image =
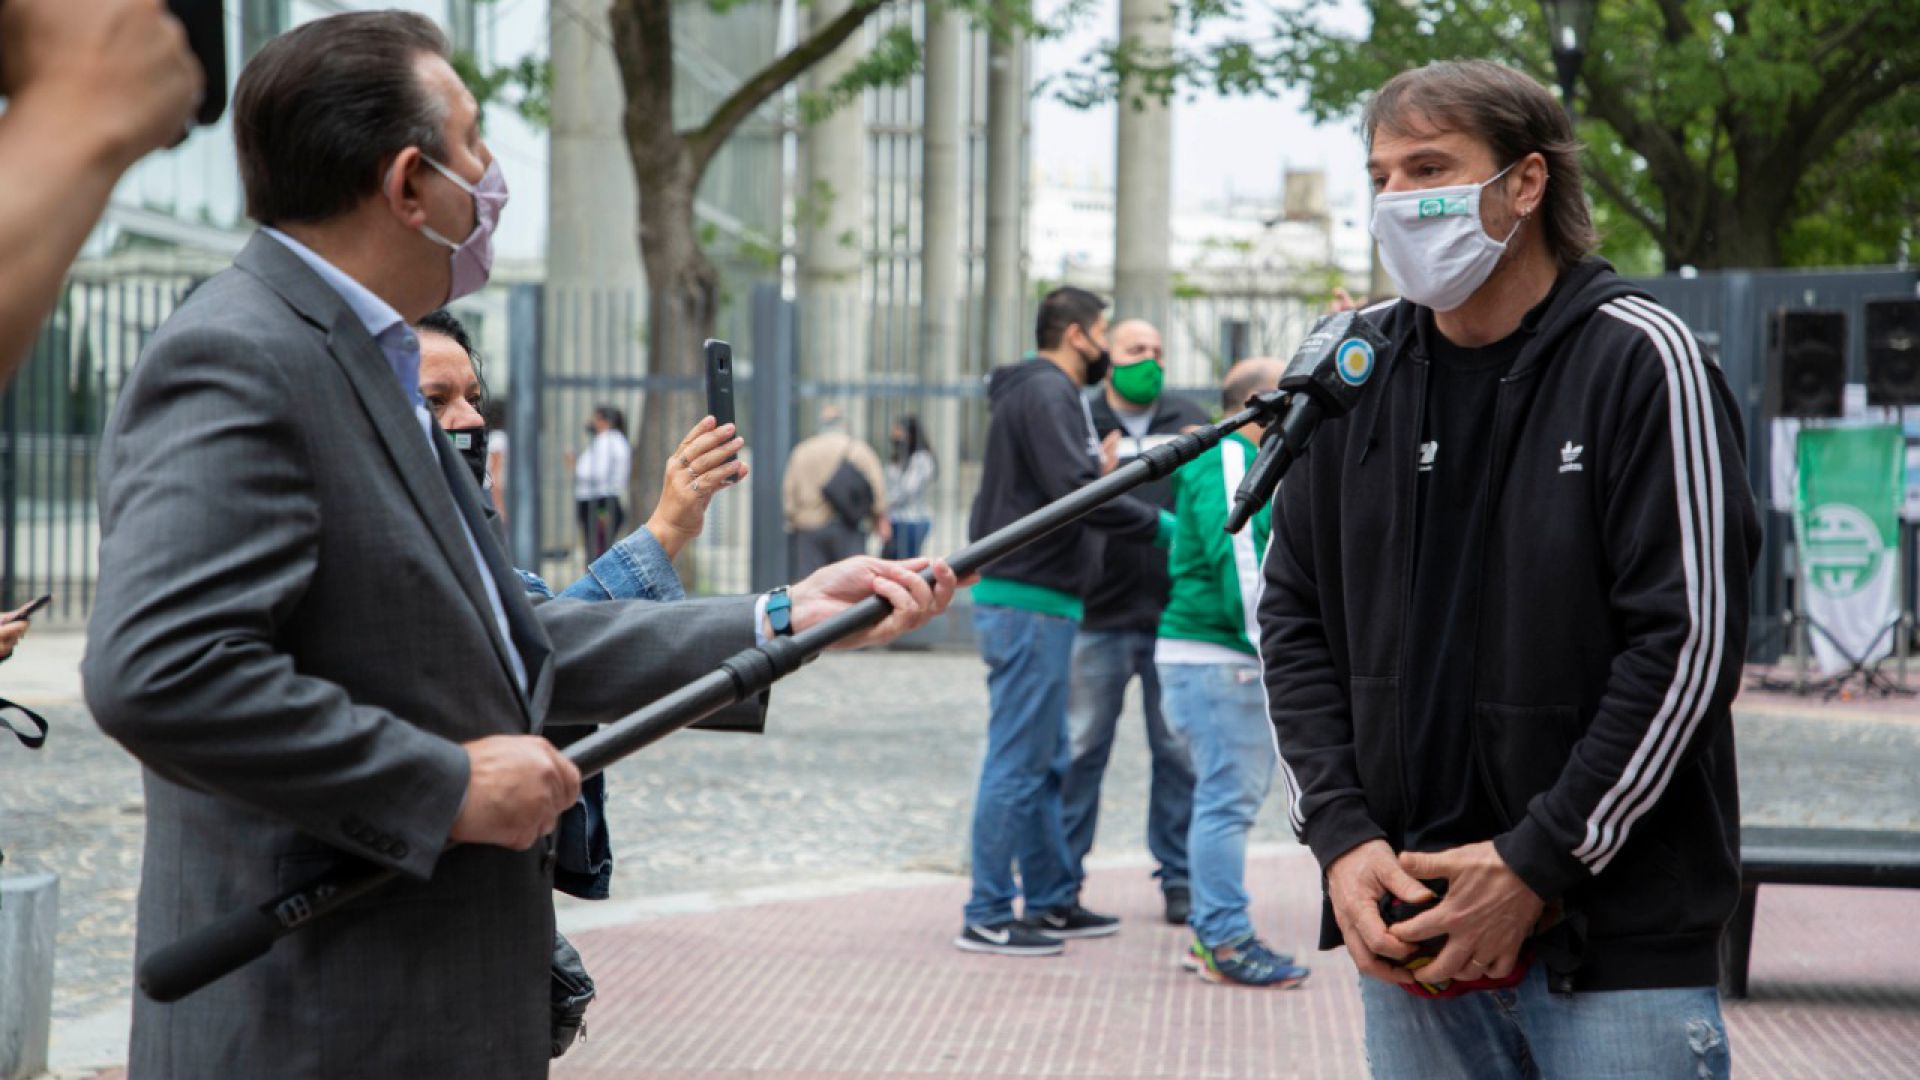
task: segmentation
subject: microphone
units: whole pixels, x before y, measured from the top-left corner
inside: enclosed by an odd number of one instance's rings
[[[1268,504],[1281,477],[1306,450],[1314,432],[1323,421],[1343,415],[1355,406],[1382,358],[1389,356],[1393,344],[1369,321],[1353,310],[1323,317],[1297,348],[1279,382],[1278,390],[1286,395],[1283,418],[1265,432],[1260,450],[1238,488],[1225,527],[1230,534],[1240,531],[1261,506]]]

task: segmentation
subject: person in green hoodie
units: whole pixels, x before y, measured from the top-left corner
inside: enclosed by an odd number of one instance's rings
[[[1265,703],[1258,652],[1257,604],[1261,561],[1270,535],[1271,507],[1263,507],[1237,535],[1223,531],[1233,495],[1256,453],[1263,429],[1250,424],[1178,471],[1173,479],[1177,520],[1169,562],[1172,588],[1159,625],[1155,654],[1167,724],[1189,747],[1196,776],[1187,842],[1191,891],[1190,925],[1196,935],[1184,963],[1209,981],[1279,988],[1299,985],[1310,973],[1289,955],[1268,949],[1253,930],[1244,880],[1246,838],[1271,785],[1277,757]],[[1227,374],[1221,403],[1228,412],[1240,410],[1254,393],[1276,386],[1285,366],[1278,359],[1258,358],[1238,362]]]

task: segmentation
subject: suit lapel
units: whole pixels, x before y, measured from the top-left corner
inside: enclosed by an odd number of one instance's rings
[[[432,428],[434,448],[443,482],[482,552],[482,557],[499,593],[511,636],[527,675],[529,695],[550,655],[550,648],[525,593],[525,588],[506,557],[505,548],[487,517],[479,489],[472,481],[467,466],[458,456],[445,432],[435,423]],[[535,731],[540,726],[535,715]]]
[[[402,393],[387,358],[345,301],[286,247],[265,234],[256,234],[234,263],[261,278],[306,319],[325,333],[328,351],[345,374],[441,554],[487,634],[510,685],[515,684],[507,651],[513,645],[503,641],[459,519],[460,511],[418,419]],[[503,603],[512,611],[510,596],[526,605],[518,590],[501,589]],[[476,532],[475,542],[485,553],[489,537]],[[534,724],[527,697],[523,690],[519,702]],[[533,678],[534,666],[527,664],[529,681]]]

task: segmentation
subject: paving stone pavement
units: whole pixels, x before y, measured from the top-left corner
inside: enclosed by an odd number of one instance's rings
[[[963,882],[871,889],[844,896],[767,902],[740,909],[676,915],[583,934],[574,938],[601,990],[588,1015],[588,1039],[558,1063],[552,1075],[573,1080],[869,1077],[1286,1078],[1361,1080],[1366,1076],[1356,971],[1343,954],[1310,953],[1318,919],[1318,874],[1302,851],[1270,846],[1248,862],[1254,923],[1275,947],[1292,950],[1315,971],[1305,986],[1279,992],[1211,985],[1182,970],[1177,959],[1190,935],[1159,920],[1158,892],[1136,867],[1099,870],[1088,878],[1089,897],[1125,921],[1112,939],[1071,942],[1061,958],[1015,959],[962,954],[949,945],[967,889]],[[1748,1001],[1726,1003],[1724,1013],[1737,1076],[1747,1080],[1907,1080],[1920,1075],[1920,979],[1903,953],[1882,947],[1888,932],[1910,932],[1911,894],[1890,890],[1771,887],[1762,891]]]
[[[825,657],[777,688],[770,733],[761,737],[694,732],[676,736],[613,768],[611,813],[617,859],[615,901],[597,906],[561,897],[562,920],[575,927],[616,925],[655,898],[673,898],[652,911],[722,908],[764,890],[903,872],[962,874],[971,797],[984,738],[985,686],[979,659],[962,653],[878,652]],[[0,746],[0,840],[9,868],[48,868],[62,874],[62,926],[55,1006],[58,1026],[124,1004],[127,993],[143,808],[136,765],[89,722],[75,696],[36,701],[56,727],[43,752]],[[1740,737],[1744,816],[1750,822],[1920,829],[1920,709],[1818,709],[1804,702],[1751,695],[1741,703]],[[1131,700],[1109,772],[1097,855],[1126,858],[1143,851],[1147,760],[1137,702]],[[1255,831],[1255,841],[1291,845],[1278,804],[1270,800]],[[1130,887],[1150,887],[1145,866],[1115,872]]]

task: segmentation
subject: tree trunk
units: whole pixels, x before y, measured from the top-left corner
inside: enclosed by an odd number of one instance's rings
[[[698,177],[691,154],[683,142],[677,152],[654,168],[642,170],[636,160],[639,185],[641,246],[648,287],[647,358],[649,375],[656,377],[696,377],[704,375],[703,342],[713,334],[718,298],[718,274],[702,250],[694,230],[694,200]],[[703,389],[668,391],[654,389],[645,396],[634,459],[633,493],[643,518],[657,502],[668,460],[691,427],[706,413]]]

